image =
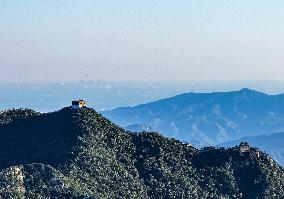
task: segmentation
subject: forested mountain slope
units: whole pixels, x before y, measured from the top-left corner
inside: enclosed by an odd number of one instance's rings
[[[256,148],[242,144],[237,147],[227,149],[221,148],[205,148],[198,150],[187,144],[174,139],[167,138],[157,133],[130,133],[117,126],[92,109],[86,108],[75,110],[68,107],[56,112],[41,114],[27,109],[4,111],[0,115],[0,133],[0,198],[110,198],[156,198],[217,198],[284,198],[284,170],[266,154]]]

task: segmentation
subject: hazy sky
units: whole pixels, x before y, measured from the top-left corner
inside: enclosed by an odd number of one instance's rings
[[[284,0],[158,0],[64,0],[13,0],[0,1],[0,73],[1,81],[53,81],[82,80],[87,72],[92,80],[104,79],[109,80],[255,80],[259,79],[284,80]]]

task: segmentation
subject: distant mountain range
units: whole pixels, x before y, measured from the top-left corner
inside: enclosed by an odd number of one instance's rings
[[[271,93],[281,93],[284,89],[284,81],[250,81],[246,82],[242,81],[198,81],[180,82],[174,81],[162,82],[158,81],[154,82],[136,81],[102,81],[97,81],[63,82],[55,82],[51,83],[45,82],[34,82],[26,83],[20,82],[16,83],[0,82],[0,110],[6,110],[10,108],[18,108],[27,107],[42,112],[49,112],[54,111],[69,105],[70,101],[76,99],[83,99],[87,101],[89,107],[93,107],[97,110],[108,110],[116,107],[133,106],[151,101],[162,99],[189,91],[198,92],[223,91],[227,91],[236,90],[240,88],[247,87],[253,88],[257,90],[265,91]]]
[[[265,153],[258,149],[243,143],[230,149],[209,147],[201,149],[197,149],[188,144],[172,139],[166,138],[157,133],[133,133],[127,132],[90,108],[74,109],[67,107],[59,111],[43,114],[27,109],[11,110],[0,112],[0,198],[7,199],[57,198],[64,199],[120,199],[124,198],[139,199],[166,199],[187,198],[210,199],[228,198],[249,199],[260,198],[279,199],[284,197],[284,169]]]
[[[279,132],[284,132],[284,94],[276,95],[270,95],[245,88],[239,91],[225,92],[201,93],[187,93],[157,101],[132,107],[123,107],[101,112],[106,117],[121,126],[128,126],[134,124],[143,124],[149,126],[155,131],[162,132],[166,137],[171,137],[190,142],[197,146],[217,145],[217,144],[233,140],[246,136],[254,136]]]
[[[244,137],[240,139],[231,141],[224,143],[223,143],[218,146],[226,147],[230,147],[238,145],[241,142],[248,142],[249,144],[260,148],[268,153],[276,160],[282,165],[284,165],[284,133],[273,133],[275,134],[265,135],[254,136],[248,137]]]

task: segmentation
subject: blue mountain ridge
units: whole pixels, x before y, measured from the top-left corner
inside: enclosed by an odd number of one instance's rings
[[[172,137],[192,143],[197,147],[202,146],[215,145],[247,136],[254,136],[279,132],[284,132],[284,94],[274,95],[270,95],[245,88],[239,91],[204,93],[185,93],[172,97],[132,107],[123,107],[101,112],[104,116],[121,126],[127,126],[135,124],[143,124],[151,127],[153,131],[162,132],[165,136]]]

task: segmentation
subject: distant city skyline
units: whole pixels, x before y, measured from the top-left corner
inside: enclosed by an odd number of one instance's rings
[[[125,81],[161,81],[230,80],[235,81],[276,80],[284,80],[284,28],[283,24],[284,14],[284,2],[277,0],[266,1],[228,0],[181,1],[160,0],[146,1],[130,0],[120,1],[110,0],[102,1],[80,0],[66,1],[62,0],[34,1],[7,0],[0,2],[0,82],[14,82],[47,81],[55,82],[66,81],[85,81],[86,77],[91,81],[98,80]]]

